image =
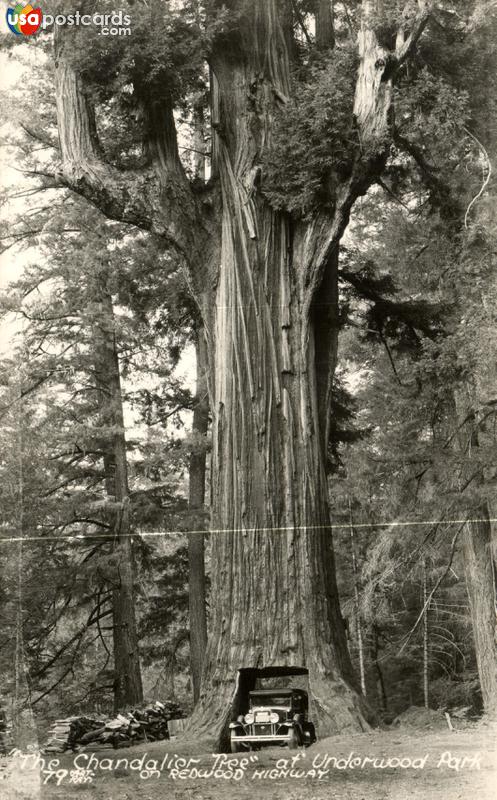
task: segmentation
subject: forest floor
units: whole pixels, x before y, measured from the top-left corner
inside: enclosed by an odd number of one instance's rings
[[[347,800],[493,800],[497,795],[497,732],[495,728],[480,725],[460,730],[375,730],[365,734],[333,737],[321,741],[304,751],[290,751],[285,748],[270,748],[251,754],[232,756],[212,756],[207,745],[180,740],[172,742],[155,742],[121,750],[83,751],[74,764],[75,754],[44,756],[45,762],[35,763],[36,756],[11,758],[0,774],[0,797],[4,800],[153,800]]]

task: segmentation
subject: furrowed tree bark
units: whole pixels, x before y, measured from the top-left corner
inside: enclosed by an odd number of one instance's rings
[[[104,463],[106,490],[109,502],[113,505],[111,512],[114,542],[113,551],[116,561],[116,577],[112,582],[112,604],[114,671],[114,705],[116,710],[143,702],[143,694],[135,606],[135,586],[134,563],[128,482],[127,459],[119,363],[115,335],[115,324],[112,300],[105,286],[100,286],[101,294],[98,305],[99,312],[94,321],[95,345],[95,379],[100,401],[102,425],[106,428],[104,435]]]
[[[315,22],[316,26],[316,44],[318,49],[322,50],[333,47],[335,43],[334,22],[334,0],[317,0],[317,6]]]
[[[204,533],[200,530],[188,532],[189,594],[190,649],[190,668],[192,679],[194,703],[199,700],[202,672],[207,641],[206,591],[205,566],[205,546]],[[196,394],[192,430],[197,436],[205,437],[208,429],[209,416],[208,392],[206,375],[207,365],[207,356],[204,332],[201,327],[196,333]],[[196,441],[189,463],[189,506],[192,511],[203,512],[205,500],[206,448]],[[201,513],[198,518],[203,518]],[[202,522],[198,527],[203,527]]]
[[[487,466],[478,473],[473,485],[483,494],[482,502],[468,512],[471,519],[464,527],[462,538],[462,549],[478,671],[484,711],[491,718],[497,718],[497,590],[494,546],[495,528],[492,498],[495,494],[495,471]],[[489,369],[488,364],[495,364],[495,347],[493,333],[495,325],[494,312],[494,301],[497,283],[491,275],[479,293],[481,297],[478,350],[480,354],[466,380],[463,388],[455,397],[456,423],[460,432],[458,439],[460,451],[477,454],[480,447],[492,451],[495,447],[494,424],[479,424],[482,409],[487,409],[495,396],[495,369]],[[483,144],[493,165],[497,156],[497,141],[495,135],[495,120],[489,112],[487,104],[478,105],[474,115],[473,129]],[[496,196],[495,183],[491,183],[485,194],[471,212],[469,224],[475,222],[483,229],[492,230],[495,224],[495,206]],[[493,52],[492,60],[494,69],[489,69],[486,77],[488,98],[495,93],[494,79],[496,60]],[[497,30],[495,20],[488,29],[490,37],[494,37]],[[460,307],[465,308],[465,297],[458,297]],[[465,213],[465,208],[459,210],[461,220]]]
[[[480,522],[469,522],[465,528],[462,539],[466,579],[483,704],[486,715],[495,719],[497,715],[497,545],[495,522],[489,521],[496,518],[494,501],[496,484],[494,470],[483,470],[481,477],[487,498],[473,516]],[[475,370],[472,392],[477,408],[484,409],[495,396],[495,376],[496,353],[494,332],[495,324],[494,300],[497,289],[497,280],[494,274],[481,292],[480,350],[481,354],[480,369]],[[497,155],[496,119],[489,111],[488,101],[477,106],[474,122],[474,131],[487,150],[491,164],[495,166]],[[494,230],[495,222],[496,185],[494,180],[472,211],[471,218],[484,229]],[[495,48],[489,47],[491,54],[491,66],[486,74],[486,99],[495,96],[495,79],[497,60]],[[479,425],[477,443],[495,450],[495,436],[494,425]],[[497,33],[497,21],[491,17],[491,25],[487,28],[489,40],[487,45],[494,41]],[[493,369],[488,370],[488,363],[495,365]]]
[[[311,220],[296,220],[270,206],[260,185],[263,150],[271,144],[273,116],[290,98],[290,29],[287,0],[231,0],[230,9],[241,15],[236,29],[214,44],[210,62],[212,79],[213,177],[221,198],[210,194],[211,205],[196,201],[178,164],[176,143],[171,129],[160,144],[161,158],[154,158],[157,180],[169,189],[152,196],[155,182],[142,186],[148,212],[146,224],[182,257],[189,284],[202,315],[208,344],[210,405],[213,419],[213,446],[211,462],[212,548],[212,609],[200,700],[191,719],[190,731],[215,735],[219,745],[237,701],[238,670],[245,668],[302,667],[308,671],[312,715],[320,735],[366,727],[347,648],[337,591],[329,511],[326,469],[332,383],[336,364],[338,328],[338,250],[355,200],[367,190],[385,165],[391,134],[392,85],[396,70],[412,51],[427,19],[422,12],[393,55],[380,46],[365,12],[359,39],[359,66],[354,116],[361,144],[350,164],[349,176],[336,190],[334,213],[317,212]],[[124,204],[120,190],[122,178],[101,180],[86,124],[75,123],[75,136],[65,136],[64,129],[73,130],[65,115],[78,120],[87,114],[79,91],[62,69],[58,99],[65,178],[112,214],[129,214],[140,201],[126,182],[131,201]],[[167,109],[166,126],[173,126],[172,109]],[[364,3],[366,13],[376,4]],[[216,225],[219,204],[221,223]]]
[[[379,643],[379,637],[378,628],[374,622],[372,628],[371,658],[376,675],[376,692],[379,697],[382,711],[388,711],[388,700],[383,673],[381,666],[381,660],[379,656],[379,652],[380,648]]]
[[[423,608],[425,609],[423,617],[423,689],[424,707],[429,709],[429,615],[430,605],[427,601],[428,594],[427,589],[427,578],[426,559],[423,559],[422,566],[423,596]]]
[[[488,501],[484,499],[478,505],[474,504],[465,512],[469,518],[464,527],[462,538],[462,551],[477,665],[484,711],[489,717],[497,718],[497,593],[493,552],[493,533]],[[460,486],[471,485],[472,490],[489,493],[489,486],[486,482],[485,469],[481,468],[474,474],[475,465],[471,458],[471,453],[478,453],[481,439],[489,435],[479,430],[473,406],[479,393],[471,374],[461,389],[455,392],[451,400],[454,433],[451,438],[455,449],[459,450],[463,464],[459,477]]]
[[[212,364],[211,404],[213,415],[212,488],[212,614],[202,693],[189,727],[197,733],[215,733],[223,744],[227,724],[240,699],[237,694],[237,670],[302,667],[308,670],[311,712],[320,736],[366,726],[349,657],[337,593],[325,470],[332,382],[335,368],[338,330],[338,249],[354,200],[366,190],[386,159],[385,143],[390,132],[391,77],[382,78],[386,65],[377,63],[379,45],[364,23],[355,114],[364,145],[347,180],[338,190],[334,215],[317,214],[310,223],[298,222],[271,208],[258,190],[260,153],[271,140],[271,119],[278,104],[284,104],[290,92],[288,54],[275,0],[256,0],[236,42],[212,55],[215,170],[221,180],[223,213],[221,262],[212,323],[209,327]]]
[[[350,540],[351,548],[354,601],[354,605],[359,665],[359,672],[361,691],[364,696],[367,694],[366,687],[363,640],[362,631],[362,624],[360,608],[359,591],[359,584],[355,535],[355,530],[353,522],[351,504],[349,499]]]
[[[213,61],[215,106],[213,110],[217,157],[215,167],[220,176],[223,199],[221,262],[211,332],[213,434],[212,471],[212,613],[201,698],[189,726],[198,733],[213,733],[221,738],[229,720],[239,668],[301,666],[309,670],[311,700],[321,731],[360,727],[362,722],[338,604],[327,502],[327,487],[317,403],[314,334],[311,317],[316,264],[328,246],[330,219],[320,220],[307,241],[303,230],[296,236],[286,215],[274,212],[254,190],[264,122],[246,101],[256,80],[258,99],[268,113],[276,98],[289,96],[288,65],[284,35],[279,25],[276,2],[253,3],[255,39],[239,43],[240,59],[220,51]],[[260,69],[263,59],[271,66]]]
[[[462,549],[477,665],[484,710],[486,714],[493,718],[497,717],[497,602],[492,547],[492,531],[488,503],[485,499],[477,505],[472,505],[468,512],[469,521],[464,526],[462,540]],[[476,454],[477,459],[480,437],[487,435],[479,429],[477,417],[474,411],[473,403],[477,395],[477,387],[469,377],[461,390],[455,393],[454,405],[456,422],[458,423],[455,446],[459,448],[463,462],[460,480],[467,484],[469,472],[472,484],[480,489],[485,487],[485,471],[482,467],[474,474],[475,465],[471,458],[471,454]],[[467,460],[470,466],[464,465]]]
[[[462,540],[467,592],[468,594],[482,698],[485,713],[493,718],[497,718],[497,638],[495,585],[492,552],[492,534],[488,511],[486,504],[478,510],[479,521],[468,522],[465,527]]]

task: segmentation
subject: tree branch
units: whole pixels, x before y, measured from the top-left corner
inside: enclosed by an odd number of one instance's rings
[[[145,171],[121,171],[104,161],[96,137],[94,111],[80,79],[65,56],[60,31],[55,42],[56,103],[62,162],[62,170],[57,176],[59,182],[85,198],[108,217],[155,233],[185,258],[190,256],[192,238],[198,229],[197,207],[178,154],[175,125],[172,108],[165,107],[149,109],[154,118],[148,127],[151,132],[145,143],[152,165]]]
[[[406,137],[398,129],[394,129],[394,142],[406,153],[411,156],[419,168],[423,179],[431,193],[432,198],[438,206],[446,209],[445,216],[450,218],[453,221],[460,217],[460,205],[451,192],[451,187],[438,176],[436,167],[430,163],[421,147]]]
[[[41,668],[31,675],[31,678],[38,678],[45,674],[68,648],[75,642],[77,642],[76,652],[78,649],[81,641],[87,629],[86,624],[83,630],[79,631],[58,650],[53,657],[48,660]]]
[[[59,144],[56,138],[51,137],[49,134],[44,131],[36,129],[21,122],[20,127],[32,138],[53,149],[59,150]]]
[[[310,36],[306,26],[304,18],[299,8],[297,3],[293,0],[292,6],[295,16],[297,23],[302,31],[308,45],[312,46],[313,42]]]
[[[414,625],[406,637],[398,653],[398,655],[402,654],[423,619],[427,609],[428,609],[433,598],[438,589],[450,570],[455,552],[456,543],[463,526],[464,522],[457,530],[452,540],[449,561],[446,568],[439,578],[428,596],[420,613]]]
[[[414,20],[412,28],[407,38],[403,42],[399,36],[395,54],[395,60],[396,62],[395,71],[397,71],[403,63],[407,60],[414,50],[430,18],[432,9],[432,3],[425,0],[419,0],[418,4],[419,10]]]
[[[466,210],[464,221],[465,228],[468,228],[468,220],[469,214],[473,206],[482,196],[490,181],[492,174],[492,165],[488,154],[480,140],[465,127],[465,131],[470,138],[476,143],[484,157],[487,169],[487,173],[485,176],[485,168],[483,168],[483,182],[479,191],[472,199]]]

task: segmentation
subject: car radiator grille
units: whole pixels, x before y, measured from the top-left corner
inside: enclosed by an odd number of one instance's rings
[[[253,725],[255,735],[271,735],[275,733],[275,726],[270,723],[257,723]]]

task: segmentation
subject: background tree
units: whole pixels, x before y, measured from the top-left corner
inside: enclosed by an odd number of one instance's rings
[[[25,581],[31,588],[24,596],[25,606],[37,608],[28,616],[34,624],[24,629],[31,680],[40,693],[29,698],[35,707],[60,686],[70,695],[69,682],[82,661],[95,664],[86,674],[88,700],[104,699],[109,686],[109,659],[113,665],[114,703],[118,708],[139,702],[142,696],[135,617],[145,611],[136,604],[133,561],[143,558],[146,545],[135,537],[135,556],[132,552],[132,524],[142,530],[151,524],[165,526],[164,514],[182,508],[177,492],[178,476],[166,478],[167,471],[175,473],[185,454],[178,453],[164,472],[164,440],[160,441],[161,459],[155,454],[155,480],[148,480],[142,464],[146,450],[149,477],[152,473],[153,440],[140,454],[138,441],[131,442],[133,492],[128,487],[129,454],[124,435],[124,415],[120,373],[147,374],[146,389],[125,399],[139,407],[145,418],[158,414],[162,423],[192,401],[189,395],[171,376],[184,338],[158,332],[172,329],[163,310],[160,320],[152,303],[147,303],[146,264],[155,262],[155,252],[129,237],[117,251],[113,244],[116,233],[84,203],[65,200],[64,204],[35,211],[26,227],[31,236],[43,231],[43,249],[47,257],[25,268],[22,278],[12,285],[4,300],[5,311],[25,319],[22,348],[23,379],[11,413],[22,419],[22,435],[37,442],[37,457],[28,459],[34,476],[29,485],[31,515],[27,524],[28,538],[37,541],[34,549],[46,548],[46,557],[33,561],[33,571]],[[125,308],[137,269],[142,272],[141,290],[132,292],[134,306]],[[152,396],[152,361],[156,375],[161,375],[161,396]],[[34,423],[28,424],[28,404],[37,410]],[[26,242],[22,224],[12,239]],[[56,575],[47,587],[41,576]],[[78,689],[85,686],[85,677],[79,672]],[[110,628],[100,621],[111,616],[113,623]],[[53,556],[54,563],[47,572],[47,564]],[[168,289],[174,292],[174,277]]]

